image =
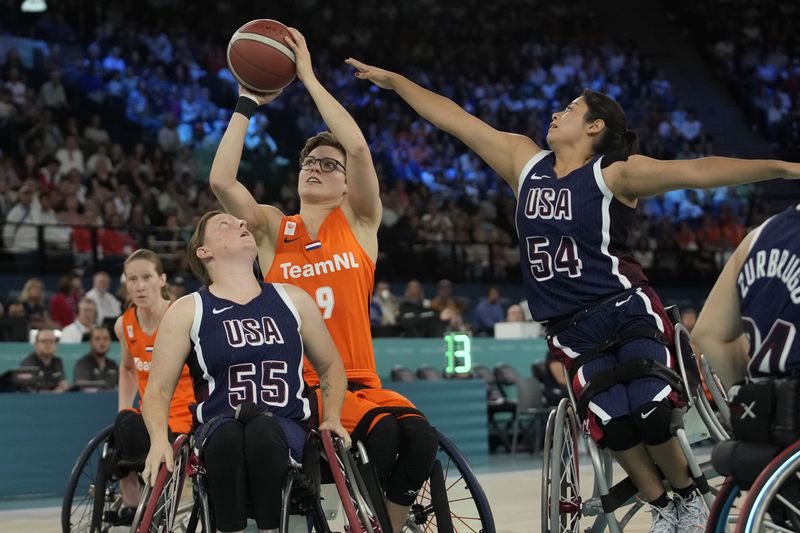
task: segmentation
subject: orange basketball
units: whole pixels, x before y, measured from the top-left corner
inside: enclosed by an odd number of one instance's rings
[[[241,85],[252,91],[259,92],[275,91],[288,85],[296,76],[295,56],[284,40],[289,34],[286,26],[277,21],[269,19],[257,19],[244,24],[234,33],[228,45],[227,52],[228,64],[233,75]]]

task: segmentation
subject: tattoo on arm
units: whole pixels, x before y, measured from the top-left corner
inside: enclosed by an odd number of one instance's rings
[[[320,387],[322,394],[323,400],[327,400],[330,395],[330,388],[329,379],[327,375],[321,377],[320,383]]]

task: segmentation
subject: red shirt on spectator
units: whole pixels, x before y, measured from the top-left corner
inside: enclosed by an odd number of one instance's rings
[[[721,226],[721,236],[725,245],[734,248],[738,246],[744,238],[746,231],[744,225],[736,221],[729,221]]]
[[[100,230],[98,239],[100,248],[105,255],[128,255],[136,249],[136,242],[128,233],[115,229],[105,228]]]
[[[52,298],[49,305],[50,317],[63,328],[74,322],[75,318],[74,306],[71,298],[60,292],[57,292]]]

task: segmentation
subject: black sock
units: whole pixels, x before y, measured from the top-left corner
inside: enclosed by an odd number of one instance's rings
[[[696,489],[696,485],[692,482],[689,486],[681,489],[674,489],[674,492],[683,499],[686,499],[693,495]]]
[[[650,504],[660,508],[665,508],[670,502],[666,492],[662,492],[662,494],[657,498],[649,502]]]

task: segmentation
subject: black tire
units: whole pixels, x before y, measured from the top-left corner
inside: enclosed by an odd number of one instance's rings
[[[116,511],[122,500],[117,501],[119,497],[119,480],[112,476],[106,476],[102,474],[103,466],[101,462],[101,456],[104,446],[112,432],[114,425],[109,425],[89,441],[81,453],[72,469],[67,485],[62,503],[61,523],[63,533],[69,533],[77,531],[89,531],[106,532],[113,524],[104,522],[106,512]],[[96,484],[99,477],[104,486],[98,492]],[[103,504],[102,508],[95,509],[98,502]],[[94,516],[95,524],[91,523]]]
[[[405,526],[411,531],[441,531],[438,527],[437,513],[447,512],[454,532],[496,533],[492,513],[485,494],[465,457],[447,436],[438,431],[439,445],[437,457],[441,465],[443,485],[446,490],[446,509],[442,509],[441,490],[434,501],[431,480],[427,480],[419,492]]]

